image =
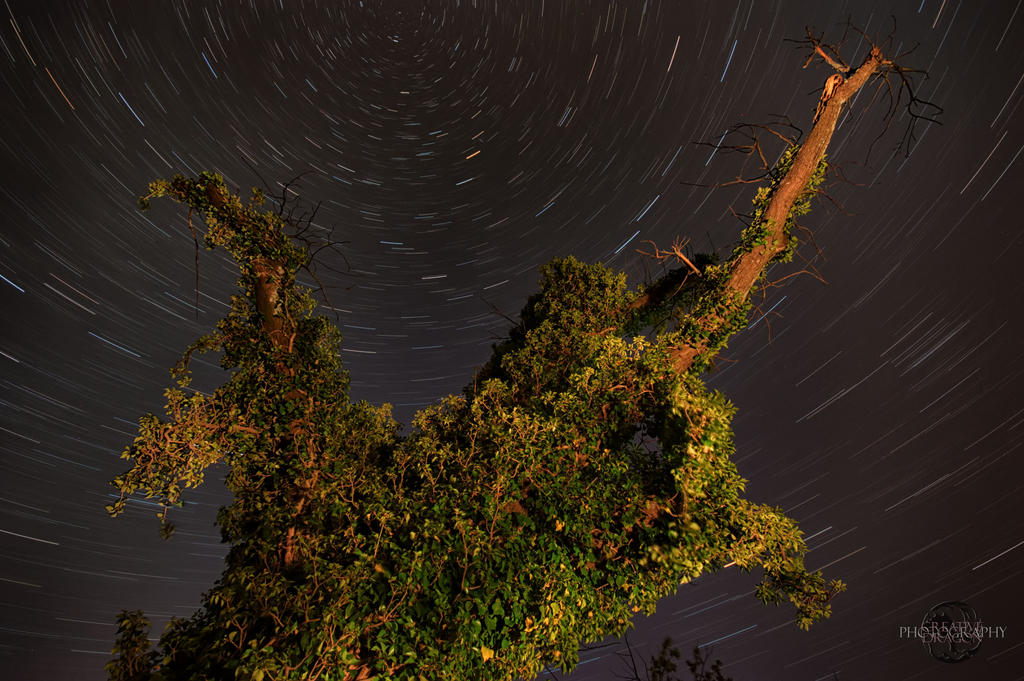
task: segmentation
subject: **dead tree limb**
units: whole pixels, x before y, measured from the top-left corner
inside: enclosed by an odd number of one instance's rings
[[[881,48],[874,46],[860,66],[853,70],[846,69],[847,76],[838,83],[834,80],[824,88],[815,123],[797,152],[791,166],[782,178],[762,218],[767,228],[767,238],[750,250],[739,254],[729,264],[729,274],[720,292],[725,297],[744,302],[771,260],[788,248],[790,238],[784,230],[795,203],[802,197],[824,157],[844,106],[881,69],[891,69],[894,63],[883,55]],[[691,367],[698,356],[707,349],[706,343],[689,344],[684,342],[671,349],[675,369],[682,374]],[[814,46],[812,57],[817,54],[835,68],[843,69],[844,64],[826,52],[819,41]],[[707,318],[697,321],[706,329],[711,330],[723,324],[724,320]]]

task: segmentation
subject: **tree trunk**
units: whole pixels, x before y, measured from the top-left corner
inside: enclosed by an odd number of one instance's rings
[[[861,65],[843,82],[832,90],[826,89],[819,106],[819,113],[811,131],[798,151],[791,167],[781,181],[763,217],[769,228],[769,235],[764,244],[738,256],[732,261],[731,274],[722,288],[721,295],[730,297],[738,294],[744,301],[772,258],[786,249],[789,241],[784,232],[786,223],[791,210],[807,186],[824,156],[833,135],[843,106],[887,61],[878,47],[874,47]],[[671,349],[674,367],[681,373],[689,369],[698,355],[706,349],[704,345],[693,346],[682,344]],[[723,320],[701,319],[703,328],[712,329],[721,324]]]

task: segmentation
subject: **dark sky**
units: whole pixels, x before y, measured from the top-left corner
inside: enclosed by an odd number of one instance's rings
[[[279,183],[312,169],[298,184],[304,199],[324,202],[316,221],[347,244],[322,260],[321,275],[342,328],[354,399],[391,402],[400,420],[466,383],[504,332],[537,282],[536,266],[565,254],[626,269],[637,282],[652,265],[635,251],[646,239],[668,246],[676,236],[726,254],[742,226],[728,210],[748,208],[751,187],[708,188],[740,174],[743,158],[694,144],[717,141],[729,126],[786,113],[806,131],[827,70],[789,42],[810,25],[838,41],[846,18],[875,36],[893,35],[890,54],[919,45],[902,63],[929,72],[918,93],[944,108],[941,125],[921,124],[910,156],[892,154],[909,119],[900,112],[884,137],[885,92],[862,91],[837,132],[830,152],[846,176],[805,220],[824,256],[815,263],[828,285],[802,275],[768,291],[748,329],[734,338],[709,381],[736,401],[737,462],[753,500],[779,505],[800,522],[809,540],[808,566],[849,582],[830,619],[804,634],[792,624],[794,609],[764,607],[750,594],[758,576],[728,569],[685,586],[630,634],[639,655],[650,655],[665,635],[685,647],[709,643],[736,681],[1024,679],[1022,465],[1024,421],[1021,297],[1024,63],[1021,1],[914,0],[910,2],[653,1],[209,2],[6,0],[0,36],[0,191],[4,207],[0,235],[0,659],[4,679],[103,679],[118,610],[141,607],[154,619],[156,635],[170,616],[189,616],[218,575],[224,550],[212,520],[227,496],[217,480],[190,494],[173,541],[160,542],[153,508],[139,504],[115,521],[103,511],[139,415],[160,409],[170,367],[182,349],[223,315],[235,275],[223,252],[200,254],[200,317],[194,310],[194,253],[183,210],[167,204],[139,214],[134,203],[151,179],[207,169],[223,172],[233,188]],[[1008,627],[963,664],[942,664],[899,633],[942,601],[966,601],[986,624]],[[585,653],[572,681],[600,681],[623,671],[614,645]],[[222,379],[210,358],[199,358],[197,386],[208,389]],[[844,45],[846,59],[859,64],[868,45],[855,34]],[[786,265],[770,273],[776,279],[800,268]]]

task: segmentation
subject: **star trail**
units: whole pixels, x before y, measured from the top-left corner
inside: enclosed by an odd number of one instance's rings
[[[828,620],[799,632],[788,608],[764,607],[751,594],[759,576],[728,568],[684,586],[628,634],[636,655],[650,657],[668,635],[684,653],[702,644],[736,681],[888,679],[1024,679],[1024,631],[1016,624],[1024,565],[1022,321],[1024,222],[1015,203],[1024,184],[1024,15],[1020,1],[922,0],[910,3],[755,0],[545,0],[305,1],[5,0],[0,31],[0,192],[5,208],[0,235],[0,658],[8,679],[104,679],[119,610],[144,609],[159,634],[169,617],[190,615],[218,576],[226,549],[213,522],[227,495],[218,479],[188,493],[172,541],[158,539],[157,505],[139,501],[115,521],[104,512],[140,415],[161,410],[169,370],[183,350],[227,311],[237,270],[223,251],[200,251],[198,265],[186,213],[169,204],[140,213],[135,202],[154,178],[216,170],[245,195],[255,185],[313,218],[313,233],[332,242],[307,280],[344,334],[343,355],[355,399],[391,403],[407,430],[415,411],[463,388],[536,287],[538,265],[566,254],[625,270],[635,283],[657,275],[662,265],[638,252],[686,238],[695,250],[730,254],[755,186],[726,182],[756,174],[756,163],[726,148],[732,125],[772,123],[784,114],[806,133],[830,69],[795,43],[810,25],[857,65],[871,46],[847,21],[879,41],[906,66],[923,70],[915,92],[943,109],[939,124],[918,120],[914,138],[897,150],[910,119],[902,101],[894,110],[881,82],[861,90],[842,118],[828,155],[837,170],[803,225],[814,235],[801,246],[819,274],[788,277],[803,264],[776,266],[749,322],[720,357],[708,381],[737,403],[735,459],[751,500],[777,505],[801,524],[810,548],[807,566],[849,583]],[[919,626],[928,609],[947,600],[968,603],[986,625],[1007,627],[961,664],[942,664],[899,628]],[[542,678],[605,681],[624,673],[621,640],[585,649],[575,673],[547,672]],[[195,358],[196,388],[209,391],[223,379],[214,359]]]

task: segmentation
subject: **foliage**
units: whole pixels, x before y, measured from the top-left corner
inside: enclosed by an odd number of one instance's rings
[[[680,652],[669,637],[664,638],[657,654],[651,656],[649,665],[644,660],[638,661],[628,637],[625,637],[626,650],[617,654],[627,663],[626,675],[616,674],[617,678],[627,681],[685,681],[675,674],[679,669]],[[732,681],[731,677],[727,677],[722,670],[723,662],[717,659],[712,664],[710,657],[711,650],[703,651],[700,645],[696,645],[693,650],[692,659],[688,659],[684,662],[691,674],[693,681]]]
[[[673,674],[678,671],[679,649],[673,646],[670,638],[665,638],[657,655],[652,656],[650,665],[646,670],[646,681],[683,681]],[[699,645],[694,647],[692,659],[688,659],[684,662],[691,674],[694,681],[732,681],[731,677],[727,677],[722,670],[722,660],[715,660],[713,664]],[[634,675],[628,681],[642,681],[634,664]]]
[[[693,659],[685,662],[695,681],[732,681],[731,677],[726,677],[722,671],[722,660],[716,660],[709,669],[707,665],[710,660],[705,657],[699,646],[695,646],[693,652]],[[668,645],[667,639],[663,645],[663,651]],[[665,681],[669,681],[666,677]]]
[[[173,372],[178,386],[167,391],[166,416],[145,415],[125,456],[134,466],[114,481],[121,498],[107,509],[116,516],[133,495],[160,500],[162,529],[169,537],[166,508],[180,504],[183,491],[201,483],[207,466],[226,461],[233,502],[217,516],[224,541],[231,545],[224,572],[191,619],[173,620],[162,637],[153,679],[510,679],[533,676],[544,663],[572,669],[581,643],[623,633],[636,612],[650,612],[682,583],[732,564],[765,571],[757,595],[767,603],[793,602],[801,628],[829,614],[828,600],[844,587],[804,568],[802,534],[783,511],[743,499],[744,481],[731,461],[733,405],[698,378],[713,356],[745,321],[747,304],[721,288],[729,264],[704,263],[699,282],[674,297],[638,306],[644,290],[629,287],[623,274],[567,257],[541,267],[540,291],[528,299],[519,324],[460,395],[450,396],[417,414],[411,434],[401,438],[388,406],[348,400],[348,379],[338,360],[340,334],[326,319],[314,315],[314,300],[294,279],[310,257],[278,213],[261,210],[261,194],[245,205],[216,174],[153,183],[147,198],[169,196],[205,218],[205,244],[226,249],[239,264],[239,291],[217,329],[191,346]],[[211,395],[189,391],[188,361],[193,353],[218,349],[231,378]],[[696,338],[708,340],[703,358],[684,374],[672,368],[672,348]],[[111,666],[111,679],[131,679],[139,655],[132,628]],[[649,331],[654,308],[672,319],[661,331]]]
[[[152,671],[157,665],[160,655],[155,651],[150,650],[150,643],[148,639],[149,622],[140,610],[130,611],[122,610],[118,618],[118,630],[114,648],[112,653],[117,657],[106,665],[110,681],[149,681],[152,677]]]

